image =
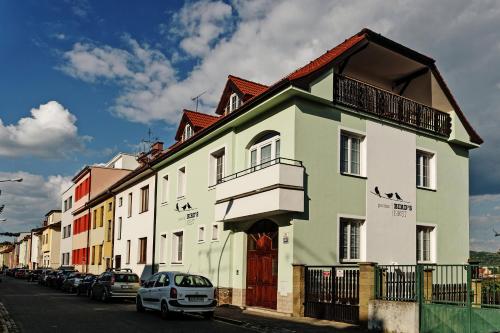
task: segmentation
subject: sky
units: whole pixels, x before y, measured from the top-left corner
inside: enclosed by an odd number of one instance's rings
[[[430,1],[295,0],[169,1],[12,0],[0,2],[0,179],[23,177],[23,183],[0,183],[0,204],[7,205],[1,216],[9,220],[0,224],[0,232],[26,231],[40,224],[45,213],[60,206],[59,193],[69,185],[73,175],[85,165],[106,162],[119,152],[138,153],[151,128],[154,137],[171,144],[183,108],[194,108],[193,97],[206,91],[200,99],[199,111],[212,113],[219,98],[228,75],[232,74],[267,84],[275,82],[298,67],[302,66],[363,28],[367,27],[435,59],[448,84],[469,120],[486,142],[470,154],[470,227],[471,249],[494,251],[500,250],[500,237],[494,237],[493,229],[500,231],[500,160],[499,148],[500,62],[500,2],[456,0]]]

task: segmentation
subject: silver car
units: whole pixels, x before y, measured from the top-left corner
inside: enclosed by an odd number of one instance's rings
[[[201,313],[205,318],[209,319],[213,317],[214,311],[217,304],[215,297],[215,289],[209,279],[203,276],[178,272],[159,272],[150,277],[139,290],[136,299],[136,308],[138,312],[142,312],[146,309],[157,310],[161,311],[162,318],[166,319],[171,312],[183,313]]]

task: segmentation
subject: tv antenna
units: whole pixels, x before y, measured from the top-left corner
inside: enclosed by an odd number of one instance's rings
[[[207,92],[206,90],[204,91],[198,95],[190,99],[193,101],[196,101],[196,106],[195,110],[197,113],[199,101],[199,98]]]
[[[148,128],[148,133],[147,131],[148,136],[147,139],[142,139],[141,142],[144,146],[143,147],[143,151],[146,151],[148,146],[151,146],[151,144],[159,140],[158,137],[153,137],[153,133],[151,129],[152,128]]]

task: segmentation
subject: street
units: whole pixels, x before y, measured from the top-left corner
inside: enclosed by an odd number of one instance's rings
[[[159,313],[148,311],[144,313],[136,313],[134,302],[118,300],[107,303],[92,301],[87,298],[65,293],[22,280],[18,280],[3,276],[3,282],[0,283],[0,300],[16,323],[21,332],[132,332],[143,332],[147,331],[164,332],[245,332],[252,332],[245,328],[216,320],[208,321],[196,316],[175,316],[168,320],[162,320]]]

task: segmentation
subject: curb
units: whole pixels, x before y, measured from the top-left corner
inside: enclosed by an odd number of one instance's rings
[[[13,319],[10,316],[7,310],[4,305],[0,301],[0,324],[1,332],[4,333],[19,333],[20,331],[17,326]]]
[[[237,320],[226,317],[214,315],[214,319],[217,320],[231,324],[235,325],[240,326],[244,325],[244,322],[242,321]]]

